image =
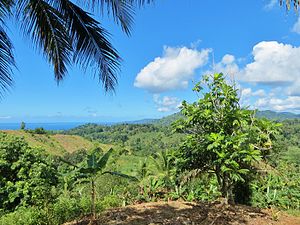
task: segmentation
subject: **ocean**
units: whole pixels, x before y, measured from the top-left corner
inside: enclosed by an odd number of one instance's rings
[[[86,124],[86,122],[58,122],[56,123],[26,123],[26,129],[33,129],[37,128],[42,127],[47,130],[68,130],[84,124]],[[0,130],[16,130],[20,129],[20,123],[0,123]],[[103,123],[102,125],[104,125]]]

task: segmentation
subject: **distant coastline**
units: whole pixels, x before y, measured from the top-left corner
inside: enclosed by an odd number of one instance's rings
[[[42,127],[47,130],[68,130],[87,123],[89,122],[54,122],[52,123],[26,123],[26,129],[33,129],[37,128]],[[20,123],[0,123],[0,130],[16,130],[20,129]]]

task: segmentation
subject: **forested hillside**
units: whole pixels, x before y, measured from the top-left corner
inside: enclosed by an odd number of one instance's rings
[[[151,124],[117,124],[119,125],[106,126],[94,124],[87,124],[64,132],[64,134],[74,135],[78,135],[94,141],[98,141],[105,144],[115,144],[127,147],[128,151],[137,155],[150,155],[160,150],[178,147],[183,139],[184,134],[175,133],[172,124],[177,120],[184,117],[179,113],[177,113],[156,121]],[[293,119],[298,116],[296,114],[276,113],[272,111],[260,111],[255,114],[259,118],[268,118],[279,121],[281,125],[280,134],[277,135],[274,144],[274,149],[270,157],[280,157],[292,162],[297,162],[299,165],[300,159],[300,119]]]
[[[296,119],[300,119],[300,115],[288,112],[277,112],[269,110],[264,110],[266,111],[257,111],[256,116],[260,118],[264,118],[272,120],[278,120],[282,121],[283,120]]]
[[[187,215],[191,215],[191,222],[197,222],[196,218],[206,221],[202,224],[210,224],[217,220],[219,224],[232,224],[225,221],[248,221],[250,225],[255,219],[269,223],[276,220],[281,221],[278,212],[283,211],[299,215],[300,205],[300,119],[284,120],[280,123],[255,116],[254,112],[240,107],[237,90],[226,82],[222,74],[215,74],[208,78],[204,77],[208,92],[196,102],[192,103],[183,102],[181,114],[177,114],[151,124],[121,124],[110,126],[88,124],[63,132],[46,131],[41,128],[33,130],[8,131],[0,133],[0,206],[0,224],[10,225],[21,224],[59,224],[83,218],[82,225],[99,220],[103,225],[112,220],[118,225],[120,216],[127,220],[145,224],[150,221],[164,221],[168,224],[184,222]],[[179,201],[186,203],[174,203],[174,208],[170,208],[169,203],[157,203],[160,208],[156,210],[162,218],[158,217],[149,218],[145,215],[140,220],[135,216],[141,214],[139,206],[130,206],[123,209],[112,210],[110,215],[102,212],[112,208],[143,203],[141,207],[151,207],[147,202]],[[271,209],[271,211],[257,211],[253,206],[262,209]],[[181,211],[175,207],[185,207],[183,214],[177,214]],[[194,91],[199,92],[203,90],[196,84]],[[245,205],[237,207],[227,205],[234,203]],[[293,217],[294,225],[300,221]],[[233,214],[238,209],[240,217]],[[154,213],[150,209],[149,216]]]
[[[172,132],[173,128],[170,126],[164,126],[152,124],[122,124],[110,126],[106,126],[94,124],[87,124],[70,130],[63,133],[74,135],[79,135],[91,140],[96,141],[107,144],[114,144],[128,147],[129,151],[137,155],[141,155],[145,156],[149,155],[154,154],[159,151],[166,149],[175,148],[179,145],[184,135]]]

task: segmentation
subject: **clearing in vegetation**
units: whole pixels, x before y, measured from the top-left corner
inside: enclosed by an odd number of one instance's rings
[[[197,203],[174,201],[168,202],[157,202],[140,204],[109,210],[101,214],[97,220],[92,224],[111,225],[181,225],[183,224],[188,225],[239,225],[243,224],[252,225],[300,225],[300,217],[295,217],[279,211],[270,209],[264,210],[242,205],[237,205],[233,206],[220,204],[220,202],[214,203]],[[66,225],[86,225],[90,223],[89,217],[81,220],[63,224]]]

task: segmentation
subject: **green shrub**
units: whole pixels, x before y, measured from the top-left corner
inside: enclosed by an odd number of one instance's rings
[[[0,133],[0,206],[7,211],[11,211],[21,206],[38,206],[42,205],[46,202],[52,201],[54,197],[51,193],[52,188],[58,184],[58,176],[57,171],[52,162],[52,158],[45,153],[42,149],[31,148],[23,138],[16,137],[2,133]]]
[[[114,207],[118,207],[122,206],[122,198],[121,200],[120,196],[114,195],[107,195],[109,196],[105,196],[104,199],[99,202],[99,203],[103,209],[113,208]]]
[[[293,165],[281,164],[275,171],[271,171],[267,174],[263,176],[258,176],[251,184],[252,193],[252,197],[251,201],[252,205],[264,208],[274,206],[285,210],[290,209],[300,209],[300,167],[294,167]]]
[[[74,219],[80,217],[80,216],[84,210],[81,209],[80,203],[77,199],[68,197],[60,197],[56,203],[52,205],[52,215],[53,215],[52,219],[55,225],[56,224],[61,224],[67,221],[73,220]]]
[[[43,213],[40,210],[40,209],[34,207],[24,208],[26,207],[22,207],[17,210],[11,213],[9,213],[1,217],[0,218],[0,224],[3,225],[43,225],[47,223],[43,222],[44,221],[45,221]]]

